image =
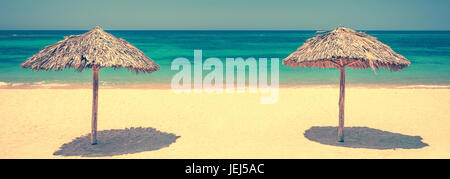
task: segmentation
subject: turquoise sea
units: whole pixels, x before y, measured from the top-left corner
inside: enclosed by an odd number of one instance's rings
[[[123,38],[138,48],[160,65],[161,69],[149,75],[140,73],[136,74],[125,69],[116,70],[103,68],[100,72],[100,83],[105,85],[154,84],[169,84],[174,74],[179,71],[171,71],[171,63],[174,58],[184,57],[193,61],[194,49],[203,50],[203,60],[210,57],[216,57],[224,61],[226,57],[259,58],[280,58],[280,85],[295,85],[338,84],[339,78],[339,72],[335,69],[320,69],[316,68],[294,69],[281,64],[281,60],[297,49],[309,38],[315,35],[315,31],[106,31],[118,37]],[[380,68],[375,74],[371,69],[359,70],[347,70],[347,84],[352,85],[450,85],[450,31],[367,31],[365,32],[376,37],[382,42],[392,47],[393,50],[411,60],[411,66],[399,72],[392,72]],[[50,71],[34,72],[28,69],[21,69],[20,64],[46,46],[61,40],[66,36],[73,34],[81,34],[87,31],[0,31],[0,85],[27,84],[91,84],[92,74],[90,70],[86,70],[80,73],[70,69],[58,72]],[[207,74],[208,70],[202,73]]]

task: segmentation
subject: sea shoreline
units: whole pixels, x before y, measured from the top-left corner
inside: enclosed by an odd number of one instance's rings
[[[8,83],[0,82],[0,89],[91,89],[93,85],[83,84],[36,84],[14,83]],[[346,84],[346,88],[351,88],[374,89],[450,89],[450,84],[446,85],[432,85],[424,84],[406,85],[384,84]],[[172,89],[171,84],[133,84],[129,85],[100,85],[100,88],[105,89],[145,89],[152,90],[150,89],[167,90]],[[288,85],[282,84],[278,87],[283,89],[308,88],[339,88],[339,84],[312,84],[292,85]],[[224,89],[226,88],[224,84]],[[248,89],[248,85],[246,88]]]

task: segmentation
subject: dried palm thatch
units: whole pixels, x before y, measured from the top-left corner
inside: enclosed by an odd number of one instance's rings
[[[395,72],[409,66],[410,62],[404,57],[396,53],[388,46],[380,42],[374,37],[362,32],[357,32],[351,29],[343,27],[339,27],[327,33],[317,35],[311,38],[293,53],[283,60],[283,64],[292,67],[301,67],[336,68],[340,70],[340,86],[339,109],[339,116],[338,139],[339,142],[344,142],[344,136],[343,132],[344,126],[344,114],[345,92],[345,68],[363,69],[370,68],[374,70],[380,68],[385,68]]]
[[[396,53],[388,46],[380,42],[374,37],[362,32],[357,32],[351,29],[343,27],[339,27],[327,33],[317,35],[311,38],[293,53],[283,60],[283,64],[292,67],[300,67],[337,68],[346,67],[358,69],[373,68],[371,69],[385,68],[393,71],[397,71],[409,66],[410,62],[404,57]]]
[[[97,144],[97,123],[98,101],[98,73],[100,69],[105,67],[120,68],[122,67],[137,72],[141,71],[149,74],[159,69],[159,66],[148,57],[141,51],[123,39],[117,38],[110,34],[105,32],[100,27],[96,27],[86,33],[81,35],[72,35],[52,45],[48,46],[21,64],[21,67],[36,70],[53,70],[58,71],[67,68],[74,68],[78,71],[82,71],[86,68],[91,68],[93,73],[93,94],[91,138],[91,145]]]
[[[74,68],[78,71],[82,71],[86,68],[95,68],[112,67],[116,69],[122,67],[129,69],[136,72],[142,71],[143,72],[150,73],[159,69],[159,66],[155,63],[141,51],[123,39],[114,37],[114,36],[104,31],[99,27],[96,27],[86,33],[81,35],[72,35],[64,38],[65,39],[46,47],[38,53],[34,55],[20,65],[21,67],[36,70],[53,70],[58,71],[67,68]]]

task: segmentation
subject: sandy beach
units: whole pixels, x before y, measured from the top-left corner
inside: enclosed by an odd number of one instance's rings
[[[280,98],[276,104],[264,105],[259,103],[260,94],[176,94],[170,89],[112,89],[104,88],[100,90],[98,131],[136,127],[150,127],[179,136],[177,140],[169,146],[156,150],[137,153],[111,156],[107,158],[450,158],[450,119],[448,115],[450,99],[450,89],[389,89],[347,88],[346,104],[346,126],[366,127],[413,136],[420,136],[428,146],[417,149],[396,149],[384,150],[342,147],[326,145],[311,141],[304,137],[304,132],[314,126],[337,126],[337,103],[338,89],[333,87],[323,88],[280,88]],[[90,132],[92,90],[87,89],[0,89],[0,158],[69,158],[53,155],[62,145]]]

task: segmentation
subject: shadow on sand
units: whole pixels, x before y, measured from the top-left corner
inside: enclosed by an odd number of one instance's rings
[[[180,137],[173,134],[161,132],[153,128],[140,128],[121,129],[117,129],[101,131],[98,132],[98,145],[90,145],[90,134],[77,138],[70,142],[62,145],[58,151],[57,151],[52,155],[72,156],[95,157],[112,156],[116,155],[129,154],[157,150],[168,146],[176,141]]]
[[[395,149],[399,148],[404,149],[415,149],[422,148],[428,146],[428,144],[422,142],[422,137],[418,136],[411,136],[395,133],[364,127],[344,127],[344,137],[345,142],[337,142],[337,127],[313,127],[305,131],[304,136],[308,139],[322,144],[329,145],[345,147],[354,148],[384,149]]]

